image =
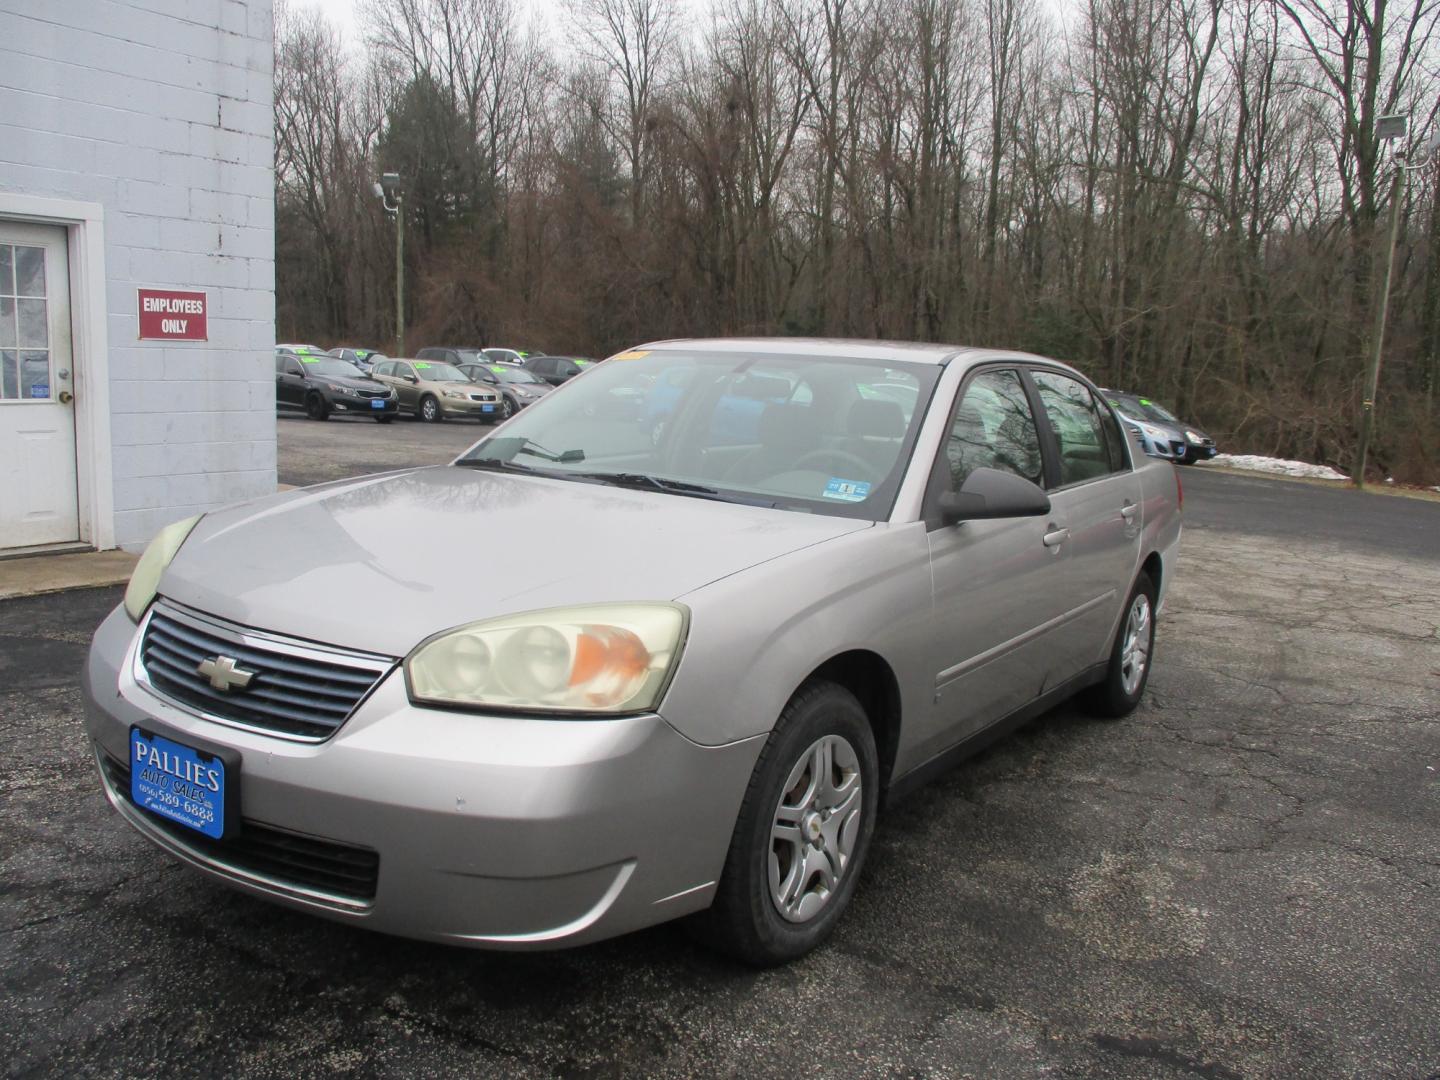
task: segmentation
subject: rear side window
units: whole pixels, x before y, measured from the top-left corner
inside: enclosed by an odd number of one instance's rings
[[[985,371],[973,378],[966,388],[957,409],[945,447],[953,488],[957,491],[975,468],[986,467],[1010,472],[1038,484],[1042,482],[1042,457],[1035,421],[1019,376],[1015,371]]]
[[[1101,408],[1087,388],[1077,380],[1054,372],[1034,371],[1032,375],[1042,405],[1059,445],[1060,459],[1060,487],[1107,475],[1124,468],[1124,451],[1119,442],[1118,430],[1113,434],[1114,422],[1108,411]]]

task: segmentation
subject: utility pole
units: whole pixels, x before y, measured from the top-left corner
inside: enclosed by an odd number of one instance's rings
[[[396,221],[396,343],[394,356],[401,358],[406,356],[404,345],[405,326],[404,317],[404,189],[398,173],[385,173],[374,186],[375,195],[380,198],[385,209]]]
[[[1355,487],[1364,489],[1369,446],[1373,432],[1375,400],[1378,392],[1378,382],[1383,352],[1383,343],[1392,280],[1395,248],[1397,243],[1405,169],[1402,161],[1397,159],[1394,165],[1394,174],[1391,186],[1388,231],[1384,269],[1380,279],[1379,292],[1371,335],[1371,353],[1363,400],[1358,459],[1354,477]]]

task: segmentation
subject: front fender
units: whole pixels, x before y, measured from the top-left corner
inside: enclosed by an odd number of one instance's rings
[[[875,652],[892,667],[900,687],[902,719],[929,708],[927,658],[932,651],[927,641],[932,601],[929,551],[923,522],[875,525],[754,566],[677,598],[692,609],[689,635],[679,669],[659,712],[693,742],[714,746],[769,732],[792,694],[814,670],[834,655],[857,648]]]

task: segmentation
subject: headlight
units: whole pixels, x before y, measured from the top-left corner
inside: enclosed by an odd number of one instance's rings
[[[1198,444],[1202,442],[1202,437],[1197,433],[1191,430],[1187,429],[1185,435],[1188,441],[1193,444]]]
[[[442,396],[452,399],[458,399],[462,400],[465,398],[465,394],[460,391],[447,389],[442,391]]]
[[[419,645],[404,662],[409,697],[416,702],[458,707],[540,710],[545,712],[617,714],[649,710],[658,705],[676,665],[685,634],[689,611],[676,604],[603,604],[533,612],[470,624],[438,634]]]
[[[132,619],[138,623],[157,593],[160,577],[192,530],[201,519],[202,514],[165,526],[149,544],[133,571],[124,596],[124,607]]]
[[[342,395],[353,397],[358,397],[359,395],[356,389],[346,386],[337,386],[335,387]]]

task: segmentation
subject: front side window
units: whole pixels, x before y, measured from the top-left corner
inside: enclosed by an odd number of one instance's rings
[[[1060,461],[1060,487],[1104,476],[1124,468],[1124,449],[1119,445],[1118,434],[1112,435],[1102,417],[1101,409],[1088,389],[1076,379],[1055,372],[1035,371],[1032,375],[1043,407],[1059,445]]]
[[[953,488],[957,491],[975,468],[985,467],[1008,471],[1038,484],[1042,482],[1043,461],[1035,421],[1020,378],[1015,370],[984,371],[973,378],[964,391],[945,446]]]

